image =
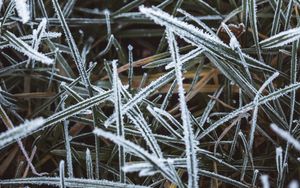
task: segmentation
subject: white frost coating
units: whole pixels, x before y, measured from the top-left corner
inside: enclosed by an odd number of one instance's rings
[[[30,58],[48,65],[53,64],[53,60],[41,53],[36,50],[35,50],[25,42],[19,38],[17,37],[12,33],[7,31],[4,35],[5,35],[4,37],[8,40],[11,45],[11,47],[29,57]]]
[[[198,56],[202,53],[204,52],[204,50],[200,48],[197,48],[180,57],[181,62],[184,63],[191,60],[192,59]],[[176,62],[171,61],[173,62],[171,62],[165,66],[165,69],[168,70],[174,67],[175,63]]]
[[[38,47],[40,43],[43,36],[44,36],[47,22],[47,19],[45,18],[43,18],[39,25],[37,29],[33,31],[36,31],[36,34],[33,33],[33,48],[36,50],[38,50]]]
[[[136,185],[121,183],[105,180],[81,179],[83,178],[64,178],[66,188],[67,187],[87,187],[91,188],[102,187],[126,188],[148,188],[145,186]],[[35,177],[31,178],[26,178],[12,179],[2,180],[0,181],[0,185],[20,185],[24,184],[35,185],[42,185],[59,187],[60,185],[60,181],[59,177]]]
[[[272,124],[271,125],[271,129],[282,138],[287,141],[287,142],[292,144],[299,152],[300,150],[300,142],[293,137],[289,132],[282,129],[278,127],[276,126],[278,125]]]
[[[176,78],[178,86],[178,92],[181,112],[181,116],[184,132],[184,139],[185,143],[187,160],[188,182],[188,186],[189,188],[198,187],[198,177],[197,173],[198,173],[196,152],[195,149],[196,148],[195,143],[194,135],[192,126],[185,98],[185,93],[183,85],[182,64],[180,60],[179,50],[174,35],[171,30],[170,31],[168,27],[166,31],[169,45],[170,52],[173,60],[175,63],[175,70]]]
[[[160,87],[173,78],[173,73],[175,72],[170,71],[157,79],[154,81],[153,81],[139,92],[130,100],[125,104],[123,105],[122,114],[126,114],[129,110],[135,106],[144,99],[150,94]],[[116,114],[114,113],[106,120],[104,124],[106,126],[108,126],[113,123],[116,119]]]
[[[136,172],[142,170],[140,169],[152,168],[152,165],[149,163],[141,162],[143,163],[137,163],[129,164],[131,163],[124,165],[126,166],[122,167],[122,170],[126,172]]]
[[[297,181],[295,180],[294,180],[291,182],[290,183],[288,186],[288,188],[299,188],[299,185]]]
[[[21,17],[22,21],[23,24],[27,23],[29,21],[30,17],[29,7],[27,3],[27,0],[15,0],[15,4],[18,15]]]
[[[176,10],[181,13],[187,17],[188,18],[189,18],[195,22],[208,32],[212,35],[215,36],[216,36],[216,33],[213,32],[210,27],[209,27],[203,22],[199,19],[198,19],[194,16],[190,14],[182,9],[181,10],[180,8]]]
[[[260,177],[263,187],[264,188],[270,188],[269,179],[268,175],[263,175]]]
[[[203,132],[202,132],[198,138],[200,139],[202,138],[218,127],[222,125],[233,118],[241,114],[243,114],[254,108],[255,106],[253,102],[252,102],[230,113],[224,117],[220,119],[211,125]],[[294,90],[296,90],[300,88],[300,83],[294,83],[296,84],[292,84],[284,88],[278,90],[266,96],[259,98],[258,103],[258,105],[262,105],[267,103],[268,102],[276,99]]]
[[[64,166],[65,168],[64,160],[61,160],[59,164],[59,169],[60,183],[60,187],[63,188],[67,188],[65,186],[65,182],[64,177],[65,179],[65,175]]]
[[[86,161],[87,177],[89,179],[94,179],[93,176],[93,166],[91,154],[90,150],[87,148],[86,153]]]
[[[139,10],[148,17],[152,19],[157,24],[167,27],[187,42],[195,46],[200,47],[204,49],[209,53],[217,56],[222,59],[226,59],[232,61],[232,60],[239,61],[234,54],[235,52],[226,44],[217,37],[211,35],[211,34],[207,33],[200,29],[192,25],[182,21],[163,11],[157,8],[147,8],[143,6],[139,6]],[[246,58],[245,59],[249,60],[258,64],[263,67],[270,69],[270,67],[261,62],[256,60],[245,54],[242,55]]]
[[[152,107],[148,105],[147,108],[147,110],[151,113],[153,117],[161,123],[161,125],[165,127],[172,135],[177,137],[178,138],[182,138],[182,137],[177,131],[172,128],[172,126],[170,126],[168,122],[159,114],[155,111],[154,111]]]
[[[164,116],[170,120],[170,122],[172,122],[178,129],[182,129],[182,128],[179,122],[170,114],[166,111],[162,109],[155,107],[154,106],[153,110],[158,113],[162,115],[163,116]]]
[[[97,135],[105,138],[110,140],[115,143],[119,145],[122,145],[127,151],[132,153],[147,161],[156,166],[157,169],[167,178],[173,182],[177,182],[173,180],[175,179],[174,178],[170,173],[169,169],[161,162],[160,158],[156,157],[156,156],[149,153],[145,150],[139,146],[135,144],[130,141],[126,140],[123,138],[115,135],[109,132],[103,131],[102,129],[96,128],[95,128],[93,132],[93,133]]]
[[[267,48],[269,49],[278,47],[283,46],[294,41],[298,40],[300,37],[300,28],[298,27],[296,28],[290,29],[286,31],[283,31],[275,35],[260,42],[260,44],[263,48]]]
[[[156,154],[157,157],[162,157],[163,155],[161,150],[149,126],[141,113],[137,113],[136,110],[130,110],[129,114],[128,112],[127,115],[128,117],[135,125],[140,131],[144,139],[146,140],[147,144],[152,152]]]
[[[31,120],[24,120],[26,121],[22,124],[21,124],[18,126],[8,130],[5,132],[0,134],[0,148],[1,148],[9,144],[30,134],[41,127],[42,127],[45,122],[44,118],[40,118],[42,117]]]
[[[283,151],[281,147],[277,147],[279,148],[276,148],[276,164],[278,173],[281,174],[283,169],[283,157],[282,153]]]
[[[104,10],[105,19],[107,27],[107,36],[110,36],[111,34],[111,28],[110,15],[110,11],[107,9]]]
[[[49,39],[61,37],[61,33],[57,32],[45,32],[44,37],[42,38],[47,38]],[[27,35],[25,36],[19,37],[19,39],[20,39],[27,43],[31,43],[32,39],[33,39],[33,35]],[[12,45],[6,41],[2,41],[1,43],[0,41],[0,49],[3,49],[8,47],[12,47]]]
[[[150,163],[142,162],[144,163],[140,163],[126,164],[122,169],[123,171],[128,172],[139,172],[139,176],[141,177],[146,176],[151,176],[157,173],[159,173],[159,171],[155,170],[151,164]]]
[[[83,82],[85,83],[85,87],[88,89],[89,86],[90,88],[90,81],[87,74],[84,63],[82,62],[82,58],[80,54],[77,46],[70,30],[65,20],[63,13],[57,0],[52,0],[53,5],[56,13],[57,13],[58,19],[59,19],[64,32],[67,40],[68,45],[70,48],[73,58],[74,59],[78,70]]]
[[[123,122],[123,116],[121,112],[122,110],[121,97],[119,83],[118,71],[117,70],[116,60],[114,60],[113,62],[112,60],[113,72],[113,99],[115,110],[116,116],[118,117],[117,124],[117,128],[121,130],[118,131],[122,131],[122,134],[124,133]],[[122,135],[118,135],[121,136],[123,136]]]
[[[254,106],[252,122],[250,133],[249,145],[249,149],[251,152],[254,140],[254,135],[256,127],[257,117],[259,104],[259,97],[260,97],[262,92],[273,80],[279,76],[279,74],[280,73],[276,72],[266,80],[260,88],[256,94],[253,101]]]
[[[201,29],[195,27],[195,26],[186,23],[177,19],[171,15],[157,8],[147,8],[143,6],[139,6],[139,10],[148,17],[149,17],[156,23],[161,25],[166,26],[174,32],[183,37],[190,35],[190,33],[193,33],[196,37],[196,35],[201,37],[207,41],[217,43],[215,44],[220,45],[223,47],[227,47],[227,45],[225,44],[217,37],[205,32]],[[183,29],[179,30],[176,28],[171,28],[172,24],[176,25],[179,28],[184,28],[190,31],[189,32],[189,33],[183,31]],[[190,39],[195,37],[193,36],[188,36],[190,37]]]
[[[113,60],[112,62],[113,72],[113,99],[115,111],[117,118],[116,124],[117,126],[117,133],[120,137],[124,138],[125,132],[124,133],[123,116],[121,112],[122,110],[122,101],[120,89],[120,82],[118,74],[117,65],[117,60]],[[125,164],[125,153],[123,147],[124,146],[119,145],[119,169],[121,169]],[[125,173],[120,170],[120,180],[121,182],[125,182]]]
[[[136,106],[129,110],[129,111],[127,114],[128,117],[138,129],[145,140],[151,151],[156,154],[157,157],[163,157],[162,152],[151,129],[147,122],[143,116],[143,115],[137,106]],[[128,100],[132,98],[131,94],[127,91],[127,87],[122,85],[120,81],[120,85],[122,94],[128,98]]]
[[[240,44],[239,43],[235,37],[232,37],[230,40],[229,46],[233,49],[240,48]]]
[[[37,51],[38,51],[39,46],[41,42],[42,38],[44,35],[46,27],[47,19],[45,18],[43,18],[38,27],[38,28],[33,30],[32,39],[32,48]],[[28,59],[28,65],[31,61],[31,59]],[[32,61],[33,65],[33,67],[35,63],[33,62]]]

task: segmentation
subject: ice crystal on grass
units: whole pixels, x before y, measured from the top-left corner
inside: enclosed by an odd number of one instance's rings
[[[95,134],[99,136],[101,136],[114,142],[119,145],[122,145],[127,151],[132,153],[151,163],[153,165],[168,179],[174,182],[174,178],[170,173],[170,172],[162,162],[161,164],[161,160],[154,155],[153,155],[149,153],[139,146],[125,139],[108,132],[104,131],[100,129],[96,128],[93,132]]]
[[[300,150],[300,142],[293,137],[289,132],[284,130],[280,128],[276,125],[275,124],[271,124],[271,129],[278,135],[289,143],[293,145],[299,152]]]
[[[281,147],[277,147],[279,148],[276,148],[276,164],[278,175],[277,182],[277,186],[280,186],[280,182],[281,184],[284,169],[283,156],[283,151]]]
[[[90,150],[87,148],[86,153],[86,161],[87,177],[89,179],[94,179],[93,174],[93,164]]]
[[[30,17],[29,7],[27,3],[27,0],[15,0],[16,9],[18,14],[21,18],[23,23],[27,23],[29,21]]]
[[[208,127],[204,132],[200,134],[199,138],[202,138],[209,133],[214,130],[221,125],[239,115],[246,115],[244,114],[255,107],[255,104],[252,102],[246,105],[235,110],[224,117],[220,119]],[[280,89],[266,96],[262,97],[260,97],[256,104],[258,107],[258,105],[262,105],[274,100],[288,93],[298,89],[300,88],[300,83],[295,83],[297,84],[292,84],[282,89]]]
[[[12,33],[8,31],[7,30],[4,34],[3,32],[3,36],[11,45],[11,47],[27,56],[32,59],[39,61],[48,65],[53,63],[53,60],[41,53],[36,50],[35,50],[22,40],[16,36]]]
[[[300,37],[300,28],[298,27],[296,28],[290,29],[286,31],[283,31],[264,40],[260,42],[260,45],[264,48],[269,49],[281,47],[286,45],[290,43],[299,39]]]
[[[57,0],[52,0],[52,2],[61,24],[64,31],[65,37],[66,35],[67,41],[69,46],[73,57],[75,61],[77,67],[84,83],[85,83],[86,87],[88,87],[90,86],[90,82],[84,65],[78,49],[77,46],[65,19],[59,4]]]
[[[60,161],[59,165],[59,169],[60,183],[60,187],[62,188],[66,188],[65,183],[65,169],[64,171],[65,165],[63,160],[61,161]]]
[[[167,27],[167,35],[169,46],[170,51],[172,58],[175,63],[175,70],[176,78],[178,86],[179,99],[181,112],[181,118],[183,126],[184,132],[184,138],[186,150],[187,160],[187,169],[189,177],[188,180],[188,187],[192,188],[193,187],[198,187],[198,176],[197,172],[198,168],[197,159],[195,148],[195,139],[188,109],[185,99],[185,93],[183,85],[182,64],[181,60],[180,62],[180,57],[178,47],[174,35],[171,30]]]
[[[164,0],[160,2],[156,0],[106,1],[100,4],[88,1],[70,0],[0,0],[0,108],[2,121],[8,130],[0,133],[0,151],[5,153],[0,159],[0,175],[9,179],[0,181],[0,186],[14,187],[27,186],[85,187],[162,187],[195,188],[200,186],[223,187],[243,187],[272,186],[297,188],[296,183],[290,181],[299,162],[291,159],[300,152],[299,133],[300,128],[297,91],[300,87],[297,74],[298,70],[299,21],[297,9],[300,0],[287,1],[281,0],[219,0],[215,1],[193,0]],[[47,171],[51,177],[44,177],[45,173],[38,173],[35,166],[40,170]],[[11,165],[15,158],[25,160],[15,164]],[[264,152],[259,152],[263,145],[269,145]],[[264,160],[256,159],[274,159],[274,163]],[[54,31],[63,31],[63,37]],[[269,178],[263,174],[270,170]],[[21,122],[25,124],[14,127]]]
[[[122,107],[122,103],[120,87],[120,83],[118,75],[116,61],[112,61],[113,71],[113,99],[116,114],[117,118],[116,125],[117,123],[117,130],[118,136],[123,137],[124,139],[125,135],[123,122]],[[124,149],[120,144],[119,147],[119,164],[120,178],[120,182],[125,182],[125,174],[121,169],[125,164],[125,154]]]
[[[264,188],[270,188],[269,177],[268,175],[263,175],[260,177],[263,187]]]
[[[78,187],[83,188],[81,187],[97,188],[101,187],[106,188],[110,187],[117,188],[148,188],[145,186],[136,185],[120,183],[111,181],[103,180],[84,179],[82,178],[64,178],[64,186],[69,187]],[[2,180],[0,181],[0,185],[20,185],[20,186],[25,184],[29,185],[42,186],[42,185],[60,187],[61,185],[60,181],[60,177],[40,177],[36,178],[32,177],[34,178],[23,178],[17,179],[19,178],[8,180]]]
[[[261,95],[261,94],[266,87],[277,77],[280,75],[278,74],[280,73],[276,72],[266,80],[260,88],[256,94],[254,99],[253,101],[254,107],[252,120],[250,133],[249,140],[249,149],[252,150],[252,148],[254,140],[254,135],[256,127],[258,112],[259,102],[259,98]]]
[[[45,119],[43,118],[35,118],[37,119],[29,120],[24,120],[26,121],[22,124],[6,131],[6,132],[0,134],[0,148],[2,148],[18,140],[27,136],[33,132],[34,131],[41,128],[44,124],[45,123]]]

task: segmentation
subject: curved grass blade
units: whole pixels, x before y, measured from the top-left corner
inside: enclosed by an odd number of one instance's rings
[[[153,155],[149,153],[139,146],[131,142],[120,137],[110,133],[102,130],[102,129],[97,128],[95,129],[94,129],[93,133],[97,135],[105,138],[110,140],[115,143],[119,145],[121,145],[129,152],[133,153],[138,156],[147,161],[160,171],[165,177],[171,181],[176,183],[176,181],[173,176],[163,163],[159,162],[162,161],[154,155]]]

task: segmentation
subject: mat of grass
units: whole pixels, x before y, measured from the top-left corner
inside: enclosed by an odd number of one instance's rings
[[[146,187],[182,188],[209,187],[298,187],[300,143],[298,139],[300,130],[299,69],[298,57],[300,33],[299,14],[300,2],[296,0],[218,0],[214,1],[194,0],[103,0],[78,1],[74,0],[0,0],[0,114],[1,118],[0,135],[0,187],[29,187]]]

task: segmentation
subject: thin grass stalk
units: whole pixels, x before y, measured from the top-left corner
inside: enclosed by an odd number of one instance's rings
[[[65,143],[66,152],[67,168],[68,177],[71,178],[73,177],[73,165],[72,160],[71,143],[71,139],[69,135],[69,131],[68,129],[69,125],[69,121],[68,120],[64,120],[63,123],[63,128]],[[62,97],[61,109],[64,110],[65,110],[65,99],[66,98]]]
[[[116,125],[117,127],[117,135],[123,138],[125,137],[124,127],[123,123],[122,108],[122,101],[121,96],[119,79],[117,69],[116,61],[112,61],[113,73],[113,88],[114,104],[115,110],[117,117]],[[126,179],[126,175],[122,168],[125,164],[125,153],[124,149],[120,144],[119,146],[119,165],[120,181],[121,183],[125,183]]]
[[[128,48],[128,55],[129,53],[128,58],[129,66],[128,73],[128,77],[129,91],[133,90],[132,89],[133,73],[133,46],[129,45]]]
[[[66,188],[65,183],[65,170],[64,169],[65,167],[63,159],[61,162],[60,160],[59,166],[59,170],[60,184],[60,188]]]
[[[297,50],[299,45],[299,41],[294,41],[292,47],[292,55],[291,60],[290,77],[291,83],[296,83],[297,81],[297,76],[298,62]],[[291,93],[290,106],[290,111],[289,124],[288,131],[290,134],[292,133],[294,116],[295,105],[296,97],[296,91],[292,91]],[[285,150],[285,152],[283,164],[287,163],[288,161],[288,153],[290,145],[289,142],[287,142]],[[282,178],[281,185],[280,183],[279,187],[283,187],[284,183],[285,174],[284,174]],[[282,173],[288,173],[286,171]]]
[[[87,178],[90,179],[94,179],[93,165],[92,160],[91,153],[89,149],[87,147],[86,154],[86,164]]]
[[[257,26],[257,22],[256,5],[256,0],[249,0],[249,5],[248,3],[249,9],[249,14],[250,26],[252,27],[253,31],[252,33],[256,48],[258,59],[263,62],[263,59],[261,53],[261,48],[259,44],[258,30]]]
[[[189,177],[188,180],[188,187],[190,188],[194,187],[198,187],[198,183],[197,170],[197,168],[198,170],[196,153],[194,144],[195,142],[193,130],[188,111],[184,93],[185,93],[183,86],[182,66],[182,62],[180,61],[179,52],[176,41],[174,35],[170,29],[169,27],[166,32],[167,34],[168,41],[171,54],[172,58],[175,63],[176,81],[177,79],[179,97],[181,112],[181,117],[184,130],[184,137],[186,150],[187,160],[187,169]]]
[[[82,80],[84,83],[88,91],[89,95],[89,97],[93,97],[93,93],[92,88],[87,72],[85,68],[84,62],[82,62],[82,59],[73,37],[67,24],[59,4],[57,0],[52,0],[54,7],[60,21],[65,34],[67,39],[68,44],[72,53],[72,55],[81,76]],[[99,166],[99,162],[100,143],[99,139],[95,136],[96,157],[96,171],[95,169],[96,175],[96,179],[99,179],[100,175]],[[93,113],[92,114],[94,122],[94,127],[97,127],[96,118],[97,120],[97,114],[96,109],[97,108],[93,107],[92,108]]]

